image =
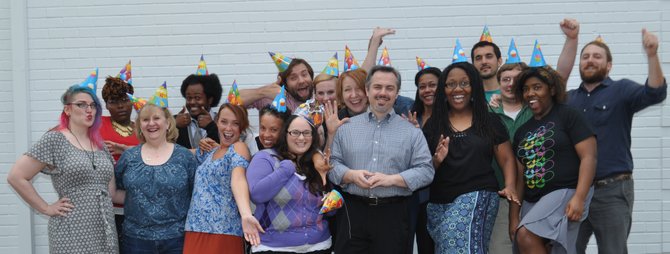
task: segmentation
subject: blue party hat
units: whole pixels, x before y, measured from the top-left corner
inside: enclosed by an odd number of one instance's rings
[[[527,66],[532,67],[543,67],[547,65],[544,58],[539,44],[537,40],[535,42],[534,48],[529,65]]]
[[[456,42],[456,46],[455,44],[454,51],[452,57],[452,63],[468,62],[467,61],[467,57],[464,50],[461,45],[459,40],[457,38]]]
[[[286,100],[285,92],[285,88],[283,85],[279,93],[274,99],[271,105],[274,108],[279,112],[285,112],[287,111]]]
[[[514,40],[512,37],[508,51],[508,57],[505,63],[506,64],[522,63]]]

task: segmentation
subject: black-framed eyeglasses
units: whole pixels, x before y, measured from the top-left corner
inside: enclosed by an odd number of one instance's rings
[[[294,137],[300,137],[298,136],[302,135],[307,138],[312,136],[312,131],[310,130],[303,131],[295,130],[290,130],[292,131],[288,131],[288,134]]]
[[[69,103],[66,105],[73,105],[83,110],[85,110],[90,107],[92,111],[93,110],[97,109],[97,104],[94,102],[89,104],[84,102],[78,102],[76,103]]]
[[[446,87],[451,89],[455,89],[456,87],[460,87],[464,89],[470,87],[470,82],[468,81],[463,81],[459,82],[450,82],[445,84]]]

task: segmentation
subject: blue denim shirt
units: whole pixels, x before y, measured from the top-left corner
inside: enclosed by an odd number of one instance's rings
[[[587,120],[593,127],[597,136],[598,158],[595,180],[622,173],[631,173],[633,169],[633,163],[631,151],[631,133],[633,114],[649,106],[662,102],[667,97],[667,86],[666,82],[659,88],[651,88],[646,82],[644,86],[627,79],[615,81],[608,77],[592,91],[588,92],[581,84],[579,88],[568,91],[568,105],[584,113]]]

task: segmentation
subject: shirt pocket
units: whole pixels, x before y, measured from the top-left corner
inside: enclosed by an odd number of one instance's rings
[[[601,126],[607,124],[607,123],[610,118],[610,116],[612,111],[612,107],[613,106],[608,103],[598,103],[593,106],[593,121],[595,126]]]

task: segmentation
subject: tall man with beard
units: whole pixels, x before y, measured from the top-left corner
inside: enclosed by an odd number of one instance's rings
[[[614,81],[608,76],[612,66],[612,56],[608,47],[602,40],[595,40],[585,45],[581,52],[579,66],[582,82],[579,88],[569,91],[568,104],[584,113],[594,128],[597,136],[598,148],[598,159],[594,187],[594,192],[587,219],[582,223],[577,242],[578,253],[584,253],[591,235],[595,233],[599,253],[627,253],[627,240],[631,227],[634,196],[634,187],[632,178],[633,164],[631,152],[631,130],[633,114],[645,108],[661,102],[667,97],[667,85],[663,75],[658,54],[658,37],[643,28],[642,33],[642,43],[648,60],[648,78],[644,85],[625,79]]]
[[[369,111],[353,117],[345,124],[339,127],[334,137],[332,148],[333,169],[329,173],[329,181],[342,187],[345,204],[343,208],[339,209],[336,216],[338,229],[335,246],[335,253],[366,253],[405,254],[409,236],[407,203],[413,191],[429,184],[433,180],[434,171],[431,161],[431,156],[424,136],[421,130],[399,116],[392,109],[399,92],[401,80],[399,72],[392,67],[384,66],[375,66],[370,71],[365,84],[369,103]]]
[[[240,89],[240,97],[246,107],[260,109],[270,104],[281,89],[280,85],[285,84],[286,94],[286,105],[289,110],[294,111],[299,105],[312,98],[313,90],[313,81],[314,73],[312,67],[304,59],[294,58],[291,61],[285,71],[279,72],[278,77],[276,82],[262,87],[250,89]]]

